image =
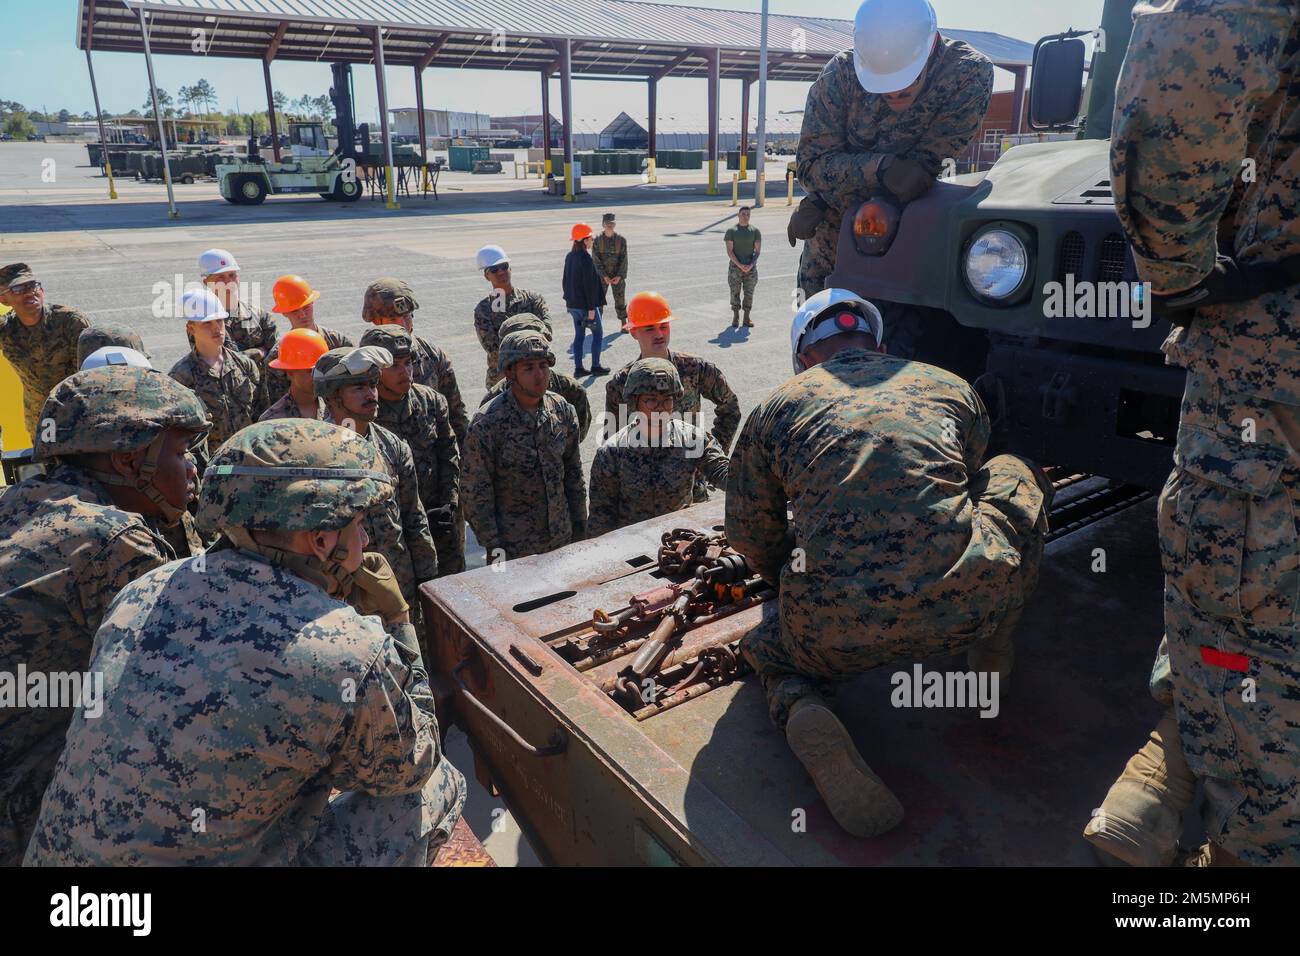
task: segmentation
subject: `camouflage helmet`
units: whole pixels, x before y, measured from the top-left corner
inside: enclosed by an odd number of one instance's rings
[[[255,423],[237,432],[223,444],[204,472],[197,522],[205,532],[238,530],[337,531],[346,527],[356,516],[392,498],[393,480],[372,443],[348,429],[315,419],[282,419]]]
[[[110,324],[93,325],[82,330],[77,340],[77,365],[79,369],[91,354],[105,347],[114,346],[132,349],[148,357],[141,338],[133,328],[125,324],[114,323]]]
[[[366,332],[359,341],[359,347],[376,347],[384,349],[390,353],[394,359],[409,356],[412,350],[413,342],[413,336],[399,325],[385,325],[374,327]]]
[[[328,398],[344,386],[363,383],[377,386],[381,369],[392,366],[392,357],[386,349],[374,345],[354,348],[344,347],[331,349],[317,360],[312,376],[315,393],[318,397]]]
[[[526,330],[511,333],[500,340],[498,352],[498,371],[504,373],[514,364],[522,360],[541,358],[545,358],[552,367],[556,364],[556,358],[550,348],[549,340],[543,334],[533,331]]]
[[[383,277],[371,283],[366,290],[364,295],[362,315],[363,320],[372,321],[379,316],[405,316],[415,311],[420,307],[409,285],[402,280],[392,277]]]
[[[638,360],[632,364],[623,387],[624,398],[629,400],[638,395],[647,394],[671,394],[675,400],[683,395],[683,388],[679,372],[672,362],[663,358],[651,357]]]
[[[515,332],[528,330],[542,333],[549,343],[553,338],[551,328],[545,321],[535,314],[526,312],[516,314],[505,319],[498,328],[499,339],[503,339],[508,335]]]
[[[54,387],[41,409],[39,433],[35,440],[34,460],[43,460],[58,456],[133,451],[150,445],[170,428],[204,434],[210,427],[208,412],[196,393],[157,370],[121,365],[112,365],[75,373]],[[48,422],[53,424],[53,438],[45,440]]]

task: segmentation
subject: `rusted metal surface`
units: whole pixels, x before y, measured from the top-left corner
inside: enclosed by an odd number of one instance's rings
[[[461,700],[453,700],[456,715],[535,848],[548,862],[630,864],[669,860],[685,864],[1090,864],[1093,860],[1079,834],[1090,812],[1158,716],[1144,686],[1161,629],[1160,579],[1150,503],[1048,547],[1038,592],[1025,613],[1019,635],[1014,689],[991,720],[973,710],[903,709],[892,706],[892,674],[912,671],[912,661],[880,668],[842,686],[836,708],[866,759],[898,795],[908,814],[898,830],[874,840],[854,840],[837,828],[780,734],[768,719],[762,691],[752,673],[711,687],[705,675],[727,661],[699,662],[734,644],[776,606],[769,601],[690,630],[656,675],[664,695],[640,707],[625,709],[599,689],[624,671],[627,655],[578,671],[564,656],[599,635],[592,628],[593,609],[625,607],[629,598],[665,583],[651,574],[665,523],[648,522],[549,554],[509,563],[506,574],[486,568],[425,584],[422,597],[439,665],[449,670],[469,654],[473,661],[461,675],[480,702],[534,746],[562,730],[569,742],[563,754],[527,757],[508,735]],[[671,526],[719,530],[723,504],[711,501],[671,516]],[[1099,539],[1107,549],[1108,573],[1091,574],[1092,550]],[[964,658],[923,661],[926,670],[965,670]]]
[[[462,817],[457,822],[447,842],[432,852],[429,865],[433,867],[495,867],[496,864]]]

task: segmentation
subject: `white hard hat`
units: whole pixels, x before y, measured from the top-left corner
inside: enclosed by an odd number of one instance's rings
[[[870,94],[894,93],[907,88],[919,77],[932,51],[937,33],[937,18],[929,0],[862,0],[855,17],[853,65],[860,84]]]
[[[508,257],[505,252],[500,246],[488,245],[481,248],[476,255],[476,261],[477,267],[480,271],[499,264],[508,263]]]
[[[838,334],[858,331],[872,334],[879,346],[883,337],[883,321],[879,311],[872,303],[848,290],[832,288],[824,290],[807,299],[795,315],[791,329],[792,363],[796,374],[804,371],[797,357],[813,344]],[[817,322],[824,317],[825,321]]]
[[[81,371],[112,365],[116,365],[147,368],[153,368],[149,359],[137,350],[127,347],[110,345],[102,347],[87,356],[80,368]]]
[[[198,264],[200,276],[204,278],[212,275],[239,270],[238,264],[235,258],[228,250],[216,248],[204,251],[199,257]]]
[[[227,319],[228,315],[221,303],[213,293],[206,289],[185,291],[181,298],[181,313],[180,317],[186,321],[204,322]]]

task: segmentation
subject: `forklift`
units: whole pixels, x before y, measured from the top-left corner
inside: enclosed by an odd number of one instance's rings
[[[369,141],[369,124],[357,127],[354,120],[351,64],[334,62],[331,66],[333,81],[330,97],[335,109],[338,143],[329,151],[322,123],[293,123],[290,127],[291,160],[284,162],[269,161],[262,156],[251,123],[247,157],[215,166],[215,171],[222,197],[232,204],[258,205],[269,195],[315,192],[328,201],[354,202],[362,196],[363,186],[357,177],[356,166],[366,161]]]

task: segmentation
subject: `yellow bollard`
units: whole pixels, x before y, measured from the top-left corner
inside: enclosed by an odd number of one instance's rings
[[[385,167],[386,191],[387,199],[386,204],[386,208],[391,209],[397,209],[401,207],[396,203],[394,194],[395,186],[395,181],[394,168],[390,166]]]
[[[564,166],[565,188],[564,201],[573,203],[576,199],[573,189],[573,175],[572,164],[566,162]]]
[[[115,187],[111,165],[105,158],[105,169],[109,184],[109,198],[115,201],[118,197]]]
[[[747,180],[747,155],[742,151],[739,158],[739,175],[742,180]]]
[[[793,204],[794,181],[794,172],[787,170],[786,176],[787,186],[787,204],[788,206]]]
[[[738,205],[739,181],[739,174],[733,172],[732,179],[732,196],[730,205],[734,207]]]
[[[765,172],[760,171],[756,175],[755,200],[755,205],[760,208],[765,206]]]
[[[17,374],[4,355],[0,352],[0,399],[0,439],[4,450],[9,451],[31,447],[35,438],[27,433],[24,414],[23,389]],[[10,311],[4,306],[0,306],[0,316]]]
[[[709,178],[708,185],[707,194],[714,195],[718,193],[717,182],[717,160],[714,158],[708,161]]]
[[[657,160],[654,158],[647,158],[647,182],[653,184],[657,184]]]

